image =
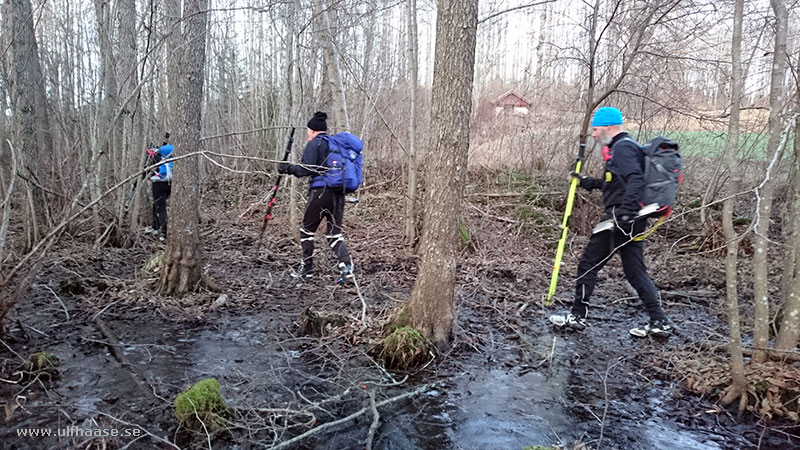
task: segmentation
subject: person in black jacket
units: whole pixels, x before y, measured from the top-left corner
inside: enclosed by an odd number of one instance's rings
[[[641,201],[646,185],[643,172],[644,155],[639,144],[624,131],[622,114],[618,108],[604,107],[595,112],[592,122],[592,136],[596,141],[606,145],[603,151],[605,163],[604,178],[594,178],[574,173],[570,175],[579,178],[579,186],[587,190],[602,189],[605,215],[602,220],[614,225],[602,231],[596,231],[591,237],[579,262],[574,301],[570,313],[550,316],[550,321],[556,326],[579,331],[585,329],[587,323],[589,299],[594,289],[598,272],[616,251],[620,254],[626,278],[637,292],[650,319],[649,324],[631,329],[630,334],[640,337],[648,336],[666,337],[671,334],[672,328],[662,308],[657,289],[647,273],[643,255],[643,242],[632,239],[647,229],[647,218],[636,216],[643,205]]]
[[[329,150],[328,142],[324,138],[327,134],[327,113],[317,111],[307,123],[308,142],[304,150],[300,164],[281,163],[278,169],[280,173],[290,174],[299,177],[311,176],[308,201],[305,210],[300,235],[302,258],[299,271],[294,274],[297,278],[309,280],[313,277],[314,267],[313,260],[315,232],[324,218],[326,222],[326,240],[338,259],[339,283],[348,283],[353,281],[353,265],[342,232],[342,225],[345,201],[345,195],[342,189],[333,189],[326,186],[324,177]]]

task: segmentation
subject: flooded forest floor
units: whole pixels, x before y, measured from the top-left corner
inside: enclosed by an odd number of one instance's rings
[[[457,275],[455,335],[449,352],[430,356],[430,363],[411,373],[388,372],[369,353],[381,335],[382,320],[405,300],[413,286],[418,261],[413,249],[402,244],[402,187],[363,190],[358,204],[346,206],[345,227],[367,313],[362,324],[363,302],[355,289],[335,285],[334,258],[318,237],[316,279],[300,285],[289,276],[299,261],[296,226],[289,224],[284,190],[262,243],[257,241],[262,213],[240,216],[265,193],[267,184],[247,187],[232,183],[207,186],[201,210],[204,273],[219,285],[223,292],[202,291],[176,299],[157,295],[157,269],[147,264],[165,245],[142,231],[131,248],[94,248],[80,239],[64,239],[47,256],[30,289],[8,315],[0,353],[0,401],[3,405],[0,449],[112,448],[510,449],[537,445],[573,449],[779,449],[800,448],[800,429],[777,417],[767,424],[716,405],[718,389],[691,392],[700,383],[725,383],[711,378],[708,361],[725,362],[724,270],[720,251],[702,251],[718,239],[704,233],[691,213],[666,223],[646,244],[647,265],[678,332],[666,341],[632,338],[627,331],[647,319],[636,298],[626,290],[617,257],[600,273],[588,329],[576,335],[552,329],[546,316],[568,308],[578,259],[599,214],[599,197],[579,194],[556,298],[551,307],[544,307],[565,195],[564,185],[547,186],[507,174],[469,186]],[[193,383],[206,378],[218,379],[228,411],[219,428],[190,433],[174,416],[174,398]],[[320,338],[302,334],[300,316],[307,309],[340,313],[347,320]],[[55,371],[24,376],[20,371],[22,361],[35,352],[47,352],[58,358]],[[68,428],[117,430],[125,436],[67,435]],[[745,300],[750,288],[745,280],[740,289]]]

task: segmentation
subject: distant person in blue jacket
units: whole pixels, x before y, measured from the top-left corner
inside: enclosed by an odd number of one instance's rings
[[[162,164],[157,167],[155,173],[149,178],[152,183],[153,207],[153,221],[152,230],[153,234],[160,234],[159,240],[164,241],[166,238],[168,218],[167,211],[167,200],[171,194],[171,187],[173,163],[171,161]],[[164,159],[172,158],[173,146],[165,142],[152,156],[155,164]]]

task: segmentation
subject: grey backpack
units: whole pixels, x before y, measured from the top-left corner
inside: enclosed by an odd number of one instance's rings
[[[644,176],[646,187],[643,198],[645,205],[657,204],[657,211],[654,216],[669,214],[676,200],[676,195],[679,183],[682,182],[682,158],[679,151],[679,145],[668,137],[658,136],[646,143],[642,148],[644,155]]]

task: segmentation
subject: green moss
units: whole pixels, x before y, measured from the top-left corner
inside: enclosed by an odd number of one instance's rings
[[[466,221],[462,216],[459,221],[459,233],[461,245],[462,249],[468,249],[474,247],[471,238],[470,232],[467,226]]]
[[[144,269],[143,267],[144,272],[157,272],[159,271],[164,259],[164,251],[159,251],[153,255],[149,258],[145,264]]]
[[[406,326],[402,326],[397,328],[383,340],[377,353],[378,357],[383,360],[386,367],[393,369],[411,369],[427,361],[428,342],[417,330]]]
[[[59,359],[54,355],[48,352],[38,352],[30,355],[26,360],[17,370],[22,373],[25,380],[29,380],[37,378],[43,379],[47,381],[51,381],[59,376],[59,372],[57,367],[60,363]]]
[[[221,396],[219,382],[213,378],[200,380],[175,398],[175,416],[184,427],[193,431],[203,431],[203,425],[198,421],[198,417],[205,425],[209,432],[215,432],[222,428],[225,423],[224,419],[228,414],[228,409]]]
[[[59,361],[56,356],[48,352],[38,352],[30,355],[29,360],[33,366],[36,370],[40,370],[49,367],[54,367],[59,365]]]

